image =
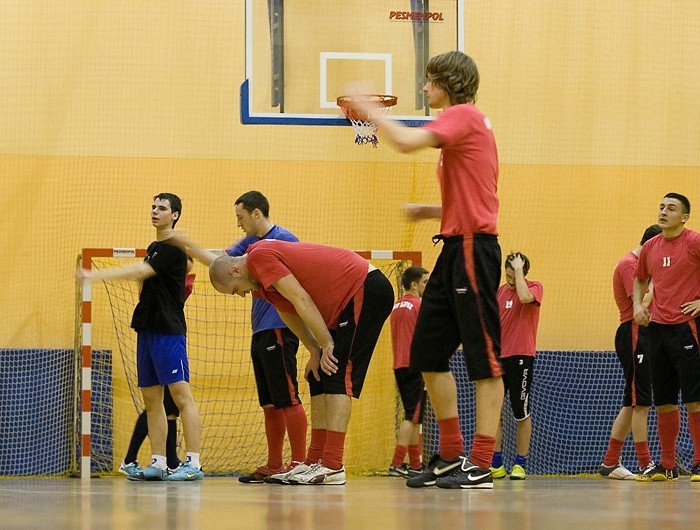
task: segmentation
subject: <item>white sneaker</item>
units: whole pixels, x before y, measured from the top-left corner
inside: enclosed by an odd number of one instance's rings
[[[142,470],[142,469],[137,462],[133,462],[126,464],[123,460],[118,469],[118,472],[122,473],[127,476],[134,476],[139,474]]]
[[[606,478],[618,480],[635,480],[635,474],[630,471],[619,462],[616,466],[606,466],[602,464],[599,469],[599,474]]]
[[[314,485],[344,485],[346,482],[346,474],[344,466],[338,470],[334,470],[327,468],[320,464],[314,464],[305,472],[289,478],[289,484]]]
[[[292,462],[289,468],[284,472],[271,475],[263,479],[263,483],[282,484],[290,484],[290,478],[304,473],[310,469],[310,466],[302,462]]]

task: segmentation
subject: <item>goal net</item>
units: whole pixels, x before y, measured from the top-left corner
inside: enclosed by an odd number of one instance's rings
[[[595,351],[538,351],[534,364],[530,401],[532,433],[527,469],[528,473],[540,475],[555,474],[596,474],[605,454],[613,422],[622,404],[624,381],[623,373],[615,352]],[[450,361],[450,368],[455,378],[458,391],[458,405],[461,429],[465,439],[465,451],[469,452],[474,434],[475,419],[474,384],[469,381],[462,352],[458,351]],[[511,468],[515,455],[516,425],[507,395],[502,408],[503,444],[504,463],[507,469]],[[693,448],[687,425],[687,410],[681,406],[681,427],[677,445],[677,464],[682,471],[688,471],[692,464]],[[438,451],[438,432],[434,414],[428,405],[423,425],[424,455],[432,455]],[[651,455],[658,462],[660,451],[657,429],[656,409],[652,407],[649,414],[648,442]],[[639,467],[631,435],[623,448],[622,462],[630,470],[637,471]]]
[[[207,473],[226,474],[249,471],[264,463],[266,454],[263,414],[259,406],[250,356],[250,297],[223,296],[211,287],[205,267],[195,263],[195,286],[185,305],[191,387],[203,421],[202,450],[203,465]],[[79,305],[82,325],[78,327],[83,358],[82,381],[82,425],[83,467],[82,473],[110,473],[117,469],[126,452],[137,416],[144,408],[136,377],[136,335],[130,327],[131,316],[139,295],[139,285],[135,282],[122,281],[86,286]],[[390,333],[388,324],[382,333],[373,357],[361,399],[354,400],[346,444],[345,465],[351,473],[365,473],[385,470],[390,462],[394,445],[398,413],[398,402],[393,375]],[[398,297],[402,292],[400,278],[406,266],[420,263],[421,253],[407,252],[374,251],[358,253],[368,259],[390,279]],[[83,265],[96,269],[120,266],[143,257],[146,251],[129,249],[83,249]],[[308,412],[309,401],[308,386],[300,377],[300,396]],[[300,375],[309,357],[304,346],[299,349],[298,364]],[[150,458],[150,447],[145,442],[138,460],[145,464]],[[285,446],[285,460],[290,460],[289,447]],[[180,432],[177,445],[183,445]]]

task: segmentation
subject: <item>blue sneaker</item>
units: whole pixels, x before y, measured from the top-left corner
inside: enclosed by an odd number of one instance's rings
[[[177,470],[167,477],[167,480],[172,481],[196,481],[204,479],[204,474],[202,470],[194,467],[189,463],[184,463],[186,464],[181,465]]]
[[[168,473],[167,469],[161,469],[151,465],[147,467],[140,472],[134,475],[127,476],[127,480],[138,481],[163,481],[168,479]]]
[[[118,469],[118,472],[122,473],[127,476],[133,476],[139,474],[144,470],[139,466],[137,462],[133,462],[126,464],[123,460]]]

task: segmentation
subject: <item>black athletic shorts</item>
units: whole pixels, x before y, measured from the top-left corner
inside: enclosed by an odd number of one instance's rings
[[[615,349],[623,370],[625,381],[623,400],[623,407],[636,406],[648,407],[652,405],[652,389],[647,340],[646,338],[647,328],[639,326],[631,320],[619,325],[615,338]]]
[[[299,340],[293,333],[286,328],[279,328],[260,331],[253,335],[251,343],[251,356],[258,394],[259,402],[262,407],[272,405],[276,408],[283,408],[299,404],[297,373],[297,360],[296,356],[299,345]]]
[[[521,421],[530,416],[529,399],[533,373],[534,356],[509,356],[500,360],[504,370],[503,379],[505,391],[509,396],[514,417],[517,421]]]
[[[423,372],[449,372],[449,360],[461,342],[470,381],[502,376],[503,372],[500,362],[500,321],[496,294],[501,279],[501,251],[496,235],[477,234],[472,237],[462,236],[443,238],[443,248],[428,281],[424,292],[411,347],[411,369]]]
[[[650,354],[650,367],[655,406],[678,404],[678,391],[680,390],[683,403],[689,403],[700,402],[700,348],[698,342],[698,328],[700,328],[700,317],[678,324],[661,324],[653,322],[649,324],[646,336]]]
[[[405,413],[405,419],[414,423],[422,423],[426,394],[422,377],[420,373],[411,371],[409,368],[396,368],[394,372],[399,394],[402,402]]]
[[[394,292],[391,283],[379,270],[372,270],[367,276],[363,288],[348,304],[340,314],[338,330],[330,330],[334,343],[334,355],[338,361],[338,372],[329,376],[319,369],[320,381],[317,381],[311,372],[308,376],[311,397],[323,394],[343,394],[356,398],[360,397],[369,364],[383,326],[391,311],[394,303]],[[355,303],[362,304],[358,316],[356,316]]]
[[[165,411],[167,416],[172,416],[179,417],[180,413],[179,409],[175,403],[172,397],[168,386],[164,386],[164,398],[163,402]]]

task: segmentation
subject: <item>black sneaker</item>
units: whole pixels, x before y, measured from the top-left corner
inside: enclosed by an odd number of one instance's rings
[[[408,465],[405,463],[399,466],[396,466],[392,464],[389,466],[388,473],[389,476],[401,477],[404,478],[408,477],[409,472],[408,471]]]
[[[679,475],[677,467],[671,469],[667,469],[661,466],[661,464],[658,464],[651,469],[647,468],[643,472],[636,476],[635,480],[644,482],[653,481],[674,481],[678,479]]]
[[[407,467],[408,478],[409,477],[414,477],[418,476],[424,472],[425,468],[425,466],[421,465],[421,466],[417,468]]]
[[[454,489],[493,489],[493,480],[490,468],[482,469],[472,463],[466,457],[460,457],[460,466],[452,471],[449,475],[437,478],[436,485],[441,488]]]
[[[408,478],[405,484],[409,487],[416,488],[427,487],[435,485],[437,479],[450,473],[459,467],[461,460],[451,461],[442,460],[439,455],[435,455],[431,459],[428,465],[421,474]]]
[[[690,472],[691,474],[691,482],[700,482],[700,463],[693,465]]]

